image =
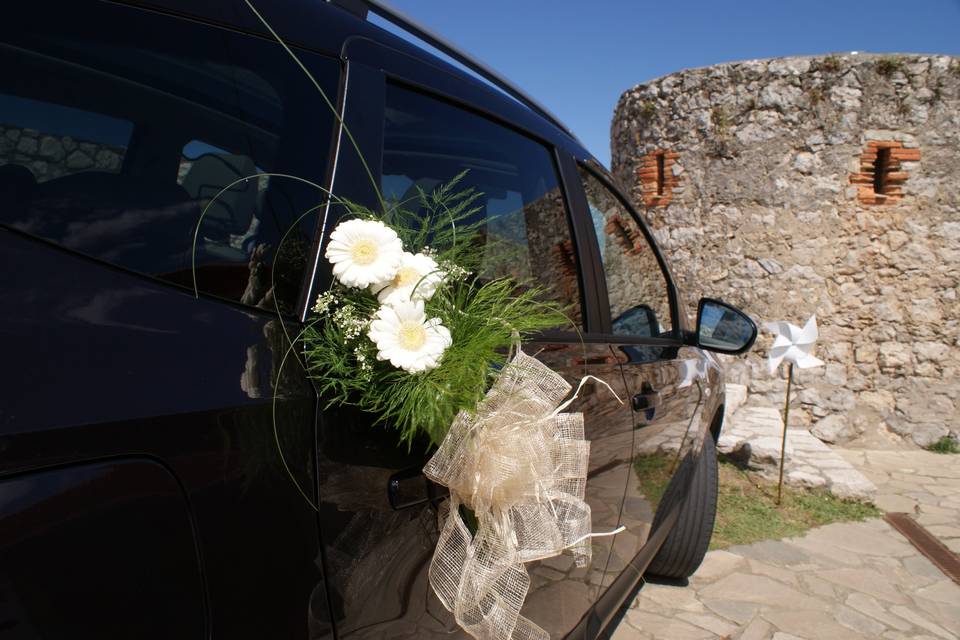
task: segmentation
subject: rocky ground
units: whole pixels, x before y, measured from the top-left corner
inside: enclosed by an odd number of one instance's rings
[[[861,523],[838,523],[815,529],[803,536],[712,551],[687,586],[645,585],[613,637],[618,640],[687,639],[775,640],[856,638],[912,639],[923,640],[960,638],[960,588],[883,520],[875,519]],[[960,457],[919,451],[846,450],[838,453],[877,487],[876,504],[884,510],[914,513],[919,522],[956,552],[960,541]]]
[[[786,483],[803,488],[824,489],[841,498],[873,502],[878,488],[847,460],[804,428],[789,428],[787,432],[784,475]],[[718,443],[718,451],[744,466],[772,479],[778,478],[783,431],[783,424],[780,409],[760,404],[736,407],[725,419],[725,425]],[[738,385],[728,385],[728,397],[733,397],[729,389]]]

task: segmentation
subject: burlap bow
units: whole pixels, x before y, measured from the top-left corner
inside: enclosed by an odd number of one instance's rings
[[[590,559],[591,512],[584,499],[589,453],[581,413],[561,413],[575,398],[562,402],[572,388],[562,377],[537,360],[518,350],[474,413],[459,412],[441,446],[423,470],[430,479],[449,488],[451,494],[440,515],[444,522],[428,577],[437,596],[466,632],[481,640],[506,640],[549,639],[549,634],[519,613],[531,583],[523,563],[555,556],[567,548],[575,555],[577,566],[586,566]],[[461,504],[473,511],[477,520],[476,534],[472,535],[460,514]]]

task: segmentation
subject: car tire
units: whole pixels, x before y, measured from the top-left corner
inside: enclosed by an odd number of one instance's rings
[[[718,465],[715,445],[712,437],[707,433],[700,455],[695,464],[687,498],[680,506],[680,512],[676,523],[647,569],[646,573],[655,576],[673,579],[686,579],[695,572],[703,560],[711,540],[716,514],[718,490]],[[660,520],[672,511],[672,507],[679,498],[683,483],[677,482],[670,485],[664,495],[655,518],[654,530]],[[682,480],[684,474],[678,474],[678,480]]]

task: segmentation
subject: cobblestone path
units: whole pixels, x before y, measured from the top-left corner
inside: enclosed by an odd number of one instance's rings
[[[617,640],[662,639],[805,640],[877,638],[930,640],[960,638],[960,588],[882,519],[858,523],[838,523],[811,530],[801,537],[756,543],[708,553],[704,563],[686,587],[646,584],[613,637]],[[917,521],[956,552],[960,543],[960,456],[941,455],[920,451],[835,450],[878,487],[876,503],[882,510],[913,513]]]

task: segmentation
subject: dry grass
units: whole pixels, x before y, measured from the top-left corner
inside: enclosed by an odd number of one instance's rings
[[[811,528],[835,522],[857,521],[880,516],[881,512],[873,506],[858,502],[843,500],[821,490],[803,490],[784,486],[782,504],[776,505],[777,483],[740,468],[722,458],[719,467],[719,484],[717,516],[710,548],[715,549],[798,535]],[[663,456],[651,456],[638,459],[635,464],[643,493],[653,502],[659,503],[670,477],[671,458]]]
[[[857,521],[880,516],[881,512],[873,506],[858,502],[843,500],[821,490],[803,490],[785,486],[781,505],[776,505],[777,483],[741,469],[729,462],[721,462],[720,467],[720,484],[717,517],[710,549],[717,549],[769,539],[776,539],[798,535],[811,528],[835,522]]]

